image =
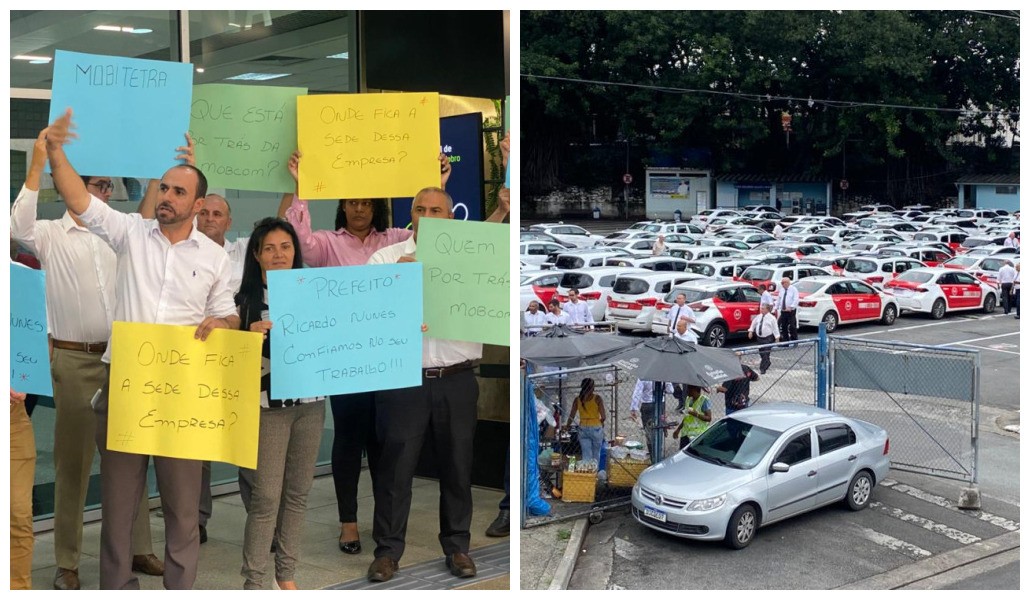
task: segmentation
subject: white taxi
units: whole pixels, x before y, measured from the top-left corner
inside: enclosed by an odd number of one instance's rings
[[[669,324],[669,311],[674,304],[676,296],[680,293],[686,294],[687,305],[693,310],[696,321],[691,327],[701,344],[714,347],[722,347],[732,337],[746,336],[753,317],[758,314],[761,297],[758,291],[748,283],[702,279],[674,287],[664,299],[657,304],[657,313],[653,323],[652,332],[661,334],[666,332]]]
[[[800,280],[794,284],[799,294],[799,303],[797,313],[798,326],[818,327],[819,323],[825,323],[827,332],[831,332],[837,329],[838,325],[872,321],[879,321],[886,325],[892,325],[901,311],[897,302],[890,294],[878,291],[862,280],[851,277],[830,276],[832,277],[812,277]]]
[[[929,313],[933,319],[942,319],[948,311],[975,310],[980,309],[989,314],[994,311],[998,302],[998,289],[961,270],[939,267],[935,268],[918,268],[907,271],[884,285],[885,289],[894,295],[902,311]]]
[[[617,328],[638,331],[651,331],[657,303],[666,296],[673,287],[690,280],[704,278],[696,274],[662,272],[658,273],[620,275],[615,280],[607,302],[606,321],[614,322]]]

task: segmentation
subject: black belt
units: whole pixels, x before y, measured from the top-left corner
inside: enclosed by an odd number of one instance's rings
[[[428,379],[442,378],[456,373],[474,369],[475,365],[472,361],[465,361],[453,365],[442,367],[425,368],[422,370],[423,378]]]
[[[96,343],[64,341],[52,339],[52,344],[55,348],[80,351],[92,354],[101,354],[105,352],[107,347],[107,342],[94,342]]]

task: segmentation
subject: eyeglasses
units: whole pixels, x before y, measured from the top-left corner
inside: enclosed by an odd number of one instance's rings
[[[100,193],[105,193],[109,191],[112,191],[114,186],[112,182],[106,181],[100,182],[92,182],[87,185],[95,187]]]
[[[368,200],[346,200],[346,206],[353,209],[360,208],[368,209],[372,207],[372,202]]]

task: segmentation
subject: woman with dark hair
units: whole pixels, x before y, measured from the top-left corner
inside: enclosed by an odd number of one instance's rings
[[[372,254],[387,246],[405,241],[413,235],[411,229],[389,228],[389,211],[386,199],[351,199],[339,201],[335,221],[336,231],[312,231],[308,203],[295,194],[292,203],[285,213],[287,219],[296,229],[301,249],[308,265],[315,267],[364,265]],[[332,469],[341,530],[338,542],[340,551],[349,554],[361,553],[360,537],[357,522],[357,495],[363,450],[367,457],[369,472],[374,484],[380,451],[375,429],[375,392],[330,396],[334,428],[332,455]],[[293,178],[297,180],[301,154],[297,150],[291,156],[287,166]],[[441,153],[441,186],[445,185],[450,173],[450,163]]]
[[[595,392],[594,380],[590,378],[584,378],[581,382],[581,390],[574,400],[573,405],[566,422],[566,429],[570,429],[577,414],[579,415],[579,440],[582,450],[582,458],[584,462],[593,461],[595,465],[599,465],[601,448],[603,443],[603,426],[606,419],[606,413],[603,401]]]
[[[269,318],[267,272],[271,270],[303,268],[298,235],[289,223],[275,218],[265,218],[257,224],[248,244],[240,290],[235,299],[240,314],[242,330],[263,333],[260,392],[260,417],[257,467],[251,474],[252,488],[244,535],[242,574],[245,578],[244,589],[260,589],[264,587],[270,545],[275,537],[275,584],[282,589],[298,589],[294,580],[295,568],[298,559],[308,495],[313,482],[315,466],[325,418],[324,397],[277,400],[271,398],[270,346],[267,333],[273,325]]]

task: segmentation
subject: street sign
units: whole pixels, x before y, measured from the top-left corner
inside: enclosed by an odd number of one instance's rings
[[[847,180],[846,179],[842,179],[839,185],[841,190],[847,190],[849,185]]]
[[[623,179],[624,184],[628,185],[632,183],[633,179],[631,175],[629,173],[625,173],[627,174],[624,174]]]

